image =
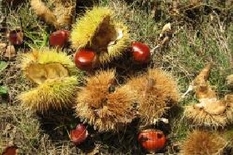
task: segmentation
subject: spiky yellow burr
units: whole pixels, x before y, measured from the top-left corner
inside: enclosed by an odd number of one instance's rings
[[[34,48],[31,52],[21,55],[21,62],[20,66],[22,71],[25,76],[34,82],[38,84],[39,84],[43,83],[46,79],[50,79],[62,77],[66,77],[66,76],[74,74],[76,71],[75,65],[67,54],[61,51],[58,51],[54,49],[43,49],[39,50]]]
[[[165,114],[170,107],[178,103],[180,96],[180,95],[177,83],[174,77],[169,73],[160,69],[149,69],[148,72],[140,76],[131,78],[127,84],[131,87],[131,89],[136,91],[135,95],[137,99],[139,115],[142,121],[145,125],[149,125],[154,123]]]
[[[121,56],[126,48],[129,46],[129,41],[130,39],[127,26],[120,22],[114,19],[114,12],[110,8],[104,7],[93,7],[92,9],[87,11],[77,22],[73,27],[70,40],[73,48],[77,50],[81,48],[88,48],[96,51],[99,61],[101,64],[107,63],[113,60],[113,59]]]
[[[56,17],[57,21],[56,21],[57,23],[55,28],[58,29],[71,28],[71,26],[73,22],[73,18],[75,13],[76,1],[77,0],[50,0],[52,5],[54,5],[54,9],[53,12]]]
[[[116,83],[116,76],[114,70],[109,70],[105,71],[100,71],[96,73],[96,75],[87,78],[86,86],[82,87],[78,94],[77,100],[76,111],[76,115],[80,118],[92,125],[99,131],[115,131],[119,129],[123,126],[131,122],[134,117],[134,112],[132,106],[135,101],[134,95],[129,86],[121,86]]]
[[[217,154],[221,154],[223,150],[226,146],[227,142],[221,137],[216,133],[212,132],[203,131],[197,130],[195,130],[190,133],[189,133],[182,146],[181,151],[183,155],[205,155],[209,154],[210,155]]]
[[[76,95],[76,92],[77,78],[73,76],[74,77],[65,77],[54,79],[50,79],[41,84],[37,87],[25,92],[21,93],[18,97],[22,102],[22,106],[27,109],[35,111],[44,112],[51,110],[49,109],[60,110],[64,108],[69,108],[73,106],[74,99]]]
[[[18,97],[22,104],[22,106],[33,111],[46,112],[51,109],[60,110],[64,108],[72,107],[73,102],[76,95],[76,88],[79,81],[80,75],[76,74],[78,72],[74,64],[70,58],[67,54],[62,52],[63,51],[58,51],[54,49],[45,49],[39,50],[35,49],[30,52],[21,55],[21,62],[20,66],[23,73],[25,77],[35,83],[37,86],[27,91],[21,93]]]

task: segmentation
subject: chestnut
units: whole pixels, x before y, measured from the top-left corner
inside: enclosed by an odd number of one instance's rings
[[[143,64],[148,63],[151,57],[151,55],[149,46],[141,42],[135,41],[136,42],[132,42],[131,45],[131,49],[133,60],[137,63]]]
[[[78,145],[83,142],[85,141],[88,136],[88,132],[85,125],[81,124],[78,124],[75,129],[71,130],[70,133],[70,138],[72,142],[76,145]]]
[[[94,51],[90,49],[79,49],[79,50],[75,52],[74,57],[74,61],[76,65],[76,67],[82,70],[90,70],[94,68],[96,64],[96,55],[95,51]]]
[[[164,133],[160,130],[154,129],[147,129],[140,131],[140,133],[138,135],[138,141],[139,143],[142,147],[144,149],[148,152],[151,153],[155,153],[163,148],[164,148],[164,147],[166,143],[166,137]]]
[[[67,43],[69,39],[70,33],[68,30],[58,30],[50,34],[49,39],[49,45],[52,47],[57,47],[61,48],[65,46]]]

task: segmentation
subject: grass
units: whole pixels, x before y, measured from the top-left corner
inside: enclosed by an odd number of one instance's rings
[[[0,72],[7,68],[8,64],[4,61],[0,61]],[[7,94],[7,92],[8,92],[6,87],[1,85],[0,86],[0,95]]]
[[[163,25],[171,21],[174,33],[167,47],[157,49],[154,53],[152,67],[162,68],[172,73],[177,79],[181,93],[185,92],[191,82],[198,73],[207,63],[212,62],[213,66],[209,79],[211,84],[215,87],[220,97],[232,91],[227,87],[225,79],[227,75],[233,74],[233,32],[232,19],[226,16],[223,18],[221,14],[212,13],[206,14],[201,11],[197,12],[197,18],[193,19],[184,15],[185,10],[181,11],[178,15],[174,16],[169,13],[168,3],[162,2],[157,10],[162,10],[158,21],[153,17],[150,12],[153,3],[145,4],[140,8],[141,0],[126,3],[125,1],[100,0],[94,4],[98,5],[111,7],[117,14],[115,17],[128,24],[130,29],[131,39],[144,42],[148,44],[151,48],[156,47]],[[91,140],[79,148],[75,148],[69,141],[68,132],[79,120],[75,120],[72,113],[66,113],[64,119],[55,113],[44,118],[40,117],[21,108],[15,97],[17,94],[30,88],[31,84],[24,80],[20,76],[20,72],[17,68],[15,62],[10,62],[10,65],[2,72],[0,72],[1,82],[9,88],[10,99],[10,103],[0,103],[0,128],[3,132],[0,136],[0,153],[3,151],[4,147],[13,141],[19,148],[19,154],[37,154],[41,155],[54,154],[68,155],[89,153],[86,148],[92,148],[94,142],[95,146],[93,152],[105,154],[145,154],[138,144],[136,139],[137,133],[137,126],[128,128],[120,133],[97,133],[90,127]],[[7,24],[9,28],[22,27],[26,39],[25,46],[18,49],[18,52],[25,52],[30,48],[35,47],[39,48],[48,46],[48,35],[52,29],[37,18],[30,8],[28,1],[14,9],[9,8],[9,13],[7,16]],[[170,127],[168,136],[170,143],[166,148],[166,152],[175,152],[172,147],[176,144],[180,144],[185,139],[186,135],[192,128],[184,118],[182,114],[184,105],[187,105],[196,100],[193,94],[189,94],[185,99],[181,100],[178,108],[170,112]],[[223,10],[227,9],[232,10],[232,7],[224,6],[217,4],[210,4],[209,6]],[[232,137],[233,129],[229,128],[228,134]],[[181,5],[188,6],[187,2],[184,1]],[[16,70],[18,77],[13,76]]]

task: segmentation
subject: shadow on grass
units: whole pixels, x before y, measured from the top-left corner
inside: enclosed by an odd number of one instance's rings
[[[69,139],[69,131],[77,125],[81,121],[77,118],[75,118],[73,111],[69,109],[63,109],[65,110],[58,111],[54,110],[50,111],[47,113],[37,113],[38,119],[41,125],[41,129],[50,136],[51,139],[55,141],[60,140],[65,140]]]
[[[129,124],[124,128],[123,127],[120,131],[112,132],[97,132],[94,136],[93,138],[97,144],[100,144],[101,146],[100,150],[105,154],[126,154],[124,155],[131,154],[136,154],[138,155],[145,154],[139,145],[137,141],[138,129],[138,120],[134,120],[133,122]]]

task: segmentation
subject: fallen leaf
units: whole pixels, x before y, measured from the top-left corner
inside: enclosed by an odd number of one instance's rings
[[[210,84],[208,80],[209,77],[212,64],[209,64],[204,67],[192,82],[189,87],[188,91],[186,91],[185,95],[189,91],[194,91],[196,96],[199,102],[195,104],[190,106],[186,106],[184,114],[186,117],[192,120],[194,124],[208,126],[217,127],[221,126],[222,127],[226,125],[233,120],[233,113],[232,109],[233,105],[232,103],[233,99],[233,95],[231,94],[225,95],[224,98],[219,98],[214,90],[212,89]]]
[[[194,88],[194,89],[196,96],[199,100],[205,98],[216,98],[217,96],[215,91],[213,90],[212,89],[209,83],[208,79],[210,74],[210,69],[211,71],[212,64],[207,64],[209,65],[206,65],[196,77],[193,81],[192,84],[192,85]]]
[[[7,45],[6,43],[1,43],[0,41],[0,56],[3,56],[4,52],[5,53]]]
[[[160,47],[159,48],[167,47],[167,46],[169,43],[172,37],[173,33],[173,32],[172,28],[171,23],[168,23],[164,25],[159,36],[158,40],[156,42],[157,45],[156,48]]]
[[[164,25],[161,32],[161,35],[165,34],[166,32],[170,32],[172,30],[171,27],[171,23],[168,23]]]
[[[211,85],[210,85],[208,80],[212,64],[210,63],[211,64],[207,64],[199,73],[191,83],[189,86],[188,90],[184,93],[183,98],[188,92],[193,91],[194,91],[196,96],[198,100],[209,98],[215,98],[217,97],[216,92],[212,89]]]
[[[13,45],[8,45],[5,52],[3,56],[6,58],[8,58],[10,60],[16,57],[16,51]]]
[[[226,79],[226,82],[229,87],[233,87],[233,74],[229,75],[228,75]]]

